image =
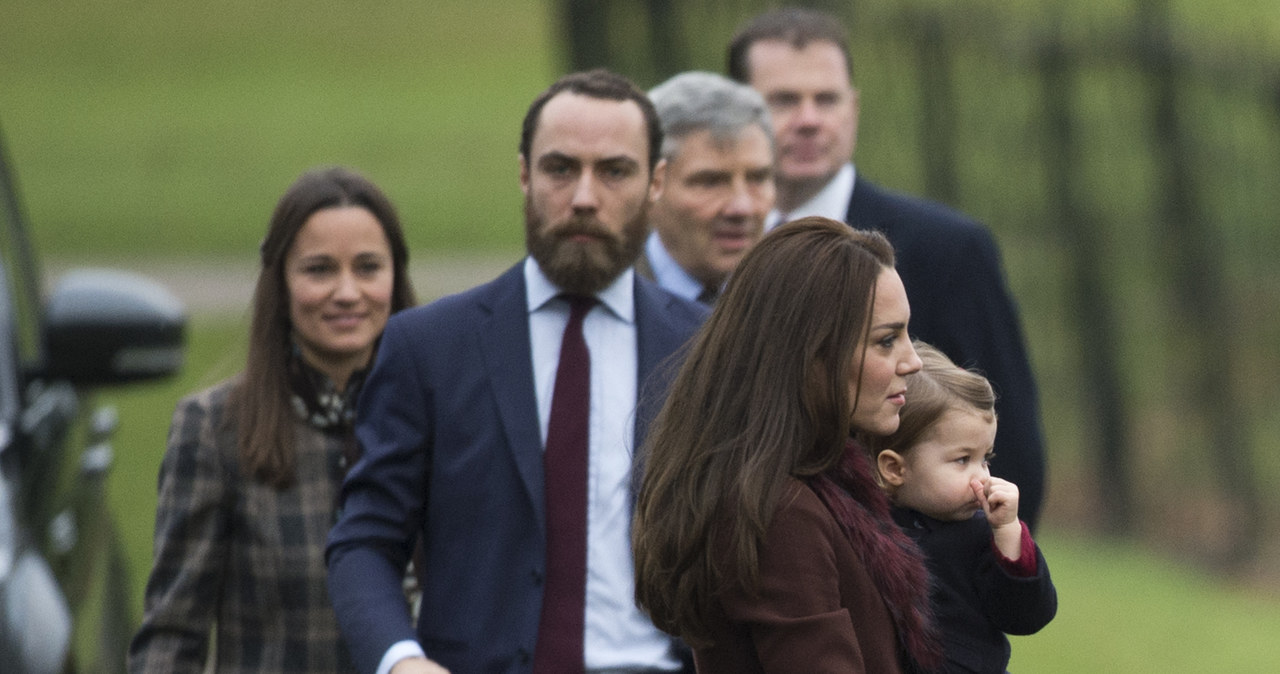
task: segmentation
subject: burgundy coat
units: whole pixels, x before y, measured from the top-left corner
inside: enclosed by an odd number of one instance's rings
[[[740,588],[720,593],[718,611],[724,619],[713,627],[714,646],[693,650],[699,674],[735,674],[753,672],[857,673],[891,674],[903,672],[893,620],[870,575],[838,524],[814,491],[798,480],[792,480],[760,548],[760,594],[753,597]]]

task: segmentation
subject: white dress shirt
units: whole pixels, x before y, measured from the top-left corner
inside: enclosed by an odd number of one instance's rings
[[[703,284],[688,273],[679,263],[674,260],[661,241],[659,236],[655,230],[650,235],[646,242],[645,253],[654,275],[654,280],[662,287],[670,292],[686,299],[696,301],[704,290]]]
[[[856,178],[856,172],[852,162],[845,164],[822,189],[806,202],[785,213],[786,220],[789,221],[810,216],[820,216],[841,222],[845,221]],[[784,213],[774,208],[766,218],[766,232],[781,224]]]

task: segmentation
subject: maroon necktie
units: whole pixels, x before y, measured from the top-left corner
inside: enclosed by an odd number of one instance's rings
[[[590,397],[590,357],[582,332],[582,320],[596,302],[594,296],[562,295],[572,308],[563,336],[552,401],[544,459],[546,507],[546,579],[535,654],[535,674],[569,673],[582,672],[584,667],[583,650],[586,572],[588,429]]]

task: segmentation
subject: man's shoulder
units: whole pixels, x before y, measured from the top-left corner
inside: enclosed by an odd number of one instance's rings
[[[494,306],[506,301],[525,301],[523,280],[520,271],[521,265],[517,264],[493,280],[460,292],[443,296],[426,304],[402,310],[391,317],[391,322],[400,326],[412,326],[416,328],[431,326],[447,326],[459,321],[473,320],[476,313],[491,311]]]
[[[681,329],[694,330],[704,322],[710,310],[705,304],[678,296],[643,276],[636,275],[636,296],[638,304],[645,305],[654,312],[654,317]]]
[[[859,177],[849,204],[847,219],[852,226],[882,230],[892,239],[896,236],[936,240],[939,236],[949,240],[962,239],[991,240],[991,235],[987,228],[972,217],[954,208],[933,200],[884,187]]]

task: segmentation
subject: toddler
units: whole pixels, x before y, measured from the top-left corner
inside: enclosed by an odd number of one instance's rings
[[[985,377],[954,365],[942,352],[922,342],[914,343],[924,367],[908,379],[906,401],[901,410],[898,430],[888,437],[862,437],[892,503],[895,521],[920,545],[933,578],[931,598],[946,657],[945,672],[1005,672],[1011,654],[1006,634],[1025,635],[1037,632],[1055,616],[1058,600],[1043,556],[1017,515],[1019,492],[1015,484],[990,475],[989,468],[997,425],[992,387]]]

